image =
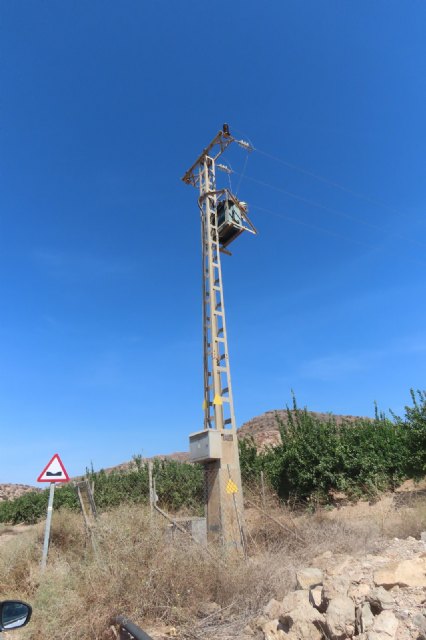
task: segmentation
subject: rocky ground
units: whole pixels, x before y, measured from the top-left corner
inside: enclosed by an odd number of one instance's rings
[[[364,556],[336,555],[326,552],[308,566],[297,573],[297,590],[285,596],[282,601],[272,600],[266,605],[263,614],[244,629],[245,637],[254,637],[269,640],[422,640],[426,640],[426,532],[418,540],[411,537],[405,540],[395,539],[377,553]]]
[[[5,526],[0,524],[0,547],[20,535],[25,534],[35,528],[36,525],[26,525],[22,524],[13,526]]]

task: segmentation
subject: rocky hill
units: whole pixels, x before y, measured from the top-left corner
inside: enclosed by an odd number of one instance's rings
[[[7,484],[0,484],[0,501],[8,500],[12,500],[19,497],[24,494],[30,492],[38,491],[42,490],[32,486],[20,484],[5,483]]]
[[[154,461],[155,459],[168,460],[174,460],[180,462],[187,462],[189,458],[189,452],[175,452],[171,454],[160,455],[154,456],[150,458],[142,458],[141,461],[142,463],[146,463],[150,461]],[[136,464],[135,459],[130,461],[124,462],[112,467],[105,468],[104,470],[106,473],[110,473],[114,471],[126,471],[135,468]]]
[[[283,409],[269,411],[255,417],[242,425],[238,431],[239,438],[252,437],[259,448],[262,449],[268,446],[275,446],[281,442],[277,418],[286,424],[288,420],[288,411]],[[359,416],[346,415],[333,415],[338,425],[344,422],[352,422],[361,419]],[[327,420],[331,414],[316,412],[309,412],[309,414],[320,420]],[[369,420],[370,418],[361,418]]]

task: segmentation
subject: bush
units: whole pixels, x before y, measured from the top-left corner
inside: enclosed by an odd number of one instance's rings
[[[377,412],[373,420],[359,420],[340,423],[331,415],[325,420],[321,420],[304,409],[299,409],[294,398],[292,411],[287,408],[287,419],[285,423],[277,417],[282,443],[278,446],[259,453],[253,440],[249,438],[239,442],[242,477],[246,486],[258,482],[260,471],[264,471],[266,480],[282,499],[292,497],[299,500],[315,498],[323,502],[331,501],[333,492],[344,492],[348,497],[371,496],[379,491],[393,488],[406,478],[418,479],[426,474],[426,392],[411,392],[413,406],[406,406],[404,418],[393,415],[391,420]],[[203,467],[171,460],[154,459],[153,468],[160,507],[172,512],[187,509],[194,513],[202,514],[204,499]],[[87,471],[88,479],[95,482],[95,502],[100,511],[126,503],[148,504],[148,465],[139,457],[134,457],[134,468],[126,471],[100,472]],[[0,523],[34,523],[46,516],[48,495],[47,491],[28,493],[13,501],[0,502]],[[59,487],[55,494],[55,508],[62,507],[75,510],[80,507],[72,484]]]
[[[28,524],[34,524],[46,516],[49,493],[49,488],[41,492],[29,492],[13,500],[0,502],[0,522],[15,524],[23,523]],[[55,489],[54,506],[57,508],[64,507],[75,510],[79,508],[76,494],[73,485],[65,485]]]
[[[409,454],[406,459],[404,467],[406,476],[419,479],[426,475],[426,392],[418,390],[416,394],[412,388],[410,391],[413,407],[405,406],[405,418],[401,418],[393,415],[396,425],[404,431],[407,442],[407,447]]]
[[[153,465],[153,473],[156,478],[156,488],[160,506],[173,512],[180,510],[184,507],[198,512],[202,509],[204,492],[202,467],[172,460],[155,459]],[[95,482],[95,500],[98,510],[103,511],[124,503],[136,503],[147,504],[149,499],[148,474],[148,465],[135,456],[135,468],[125,471],[99,472],[87,471],[88,480]],[[46,517],[49,489],[39,492],[30,492],[14,500],[0,502],[0,522],[15,524],[21,523],[33,524]],[[64,507],[71,510],[79,510],[78,496],[72,483],[55,488],[54,509]]]
[[[321,420],[304,409],[298,409],[295,398],[292,411],[287,407],[287,423],[277,418],[282,441],[281,445],[258,453],[252,439],[245,440],[240,445],[241,464],[243,478],[247,481],[262,470],[272,486],[283,500],[291,497],[304,500],[314,497],[324,502],[331,500],[333,491],[345,492],[349,497],[369,496],[380,491],[393,488],[407,477],[420,478],[426,474],[426,394],[418,391],[417,396],[412,392],[413,407],[405,407],[405,419],[393,416],[393,421],[376,412],[375,420],[364,420],[337,422],[334,416],[330,415],[327,420]]]
[[[203,489],[203,472],[201,466],[164,459],[155,459],[153,463],[153,475],[156,480],[156,489],[160,504],[166,509],[176,511],[185,506],[191,509],[196,508],[202,503]],[[140,458],[134,457],[136,468],[128,471],[114,471],[108,474],[103,471],[89,474],[89,479],[95,482],[95,501],[98,508],[102,510],[119,505],[124,502],[148,504],[149,498],[148,467]]]

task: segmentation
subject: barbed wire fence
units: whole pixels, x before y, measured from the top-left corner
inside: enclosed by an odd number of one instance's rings
[[[214,472],[210,468],[185,463],[173,467],[173,474],[169,465],[156,461],[155,465],[148,463],[149,501],[151,512],[163,519],[168,528],[171,540],[184,534],[191,538],[198,544],[207,547],[207,528],[205,508],[208,490],[216,480]],[[217,542],[221,544],[221,532],[224,519],[233,520],[235,529],[232,533],[233,539],[242,545],[246,556],[257,552],[260,548],[271,548],[280,543],[283,536],[291,539],[296,546],[305,542],[288,505],[284,504],[270,484],[264,472],[260,471],[253,479],[243,482],[244,513],[236,512],[237,518],[231,518],[237,508],[231,482],[219,521],[212,524],[217,528]]]
[[[145,460],[141,457],[135,457],[133,466],[112,474],[102,473],[90,476],[88,480],[95,481],[94,501],[99,512],[124,502],[139,504],[149,509],[153,523],[161,529],[161,535],[165,534],[171,539],[192,539],[198,544],[207,547],[207,531],[206,512],[207,496],[211,493],[217,478],[213,467],[166,459]],[[217,538],[218,547],[224,543],[221,531],[224,523],[232,528],[232,534],[228,537],[227,546],[242,546],[246,555],[251,555],[261,548],[270,548],[286,535],[296,542],[301,542],[301,535],[298,531],[292,509],[281,501],[269,482],[265,471],[255,471],[243,477],[244,510],[237,511],[237,504],[241,504],[234,492],[241,489],[234,484],[230,473],[229,485],[221,488],[225,493],[222,500],[223,508],[217,511],[217,521],[209,523],[209,539]]]

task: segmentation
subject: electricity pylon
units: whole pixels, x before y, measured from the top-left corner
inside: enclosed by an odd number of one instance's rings
[[[191,461],[202,463],[205,468],[207,532],[209,542],[222,543],[225,547],[245,551],[243,498],[227,338],[224,297],[220,253],[230,254],[226,247],[244,231],[257,232],[247,216],[247,205],[241,202],[227,189],[216,189],[216,168],[229,171],[226,166],[217,164],[217,160],[233,141],[250,152],[252,147],[247,142],[233,138],[230,134],[228,126],[224,125],[222,129],[204,150],[184,176],[182,181],[199,189],[198,203],[201,216],[203,307],[204,413],[204,430],[190,435],[190,447]]]

